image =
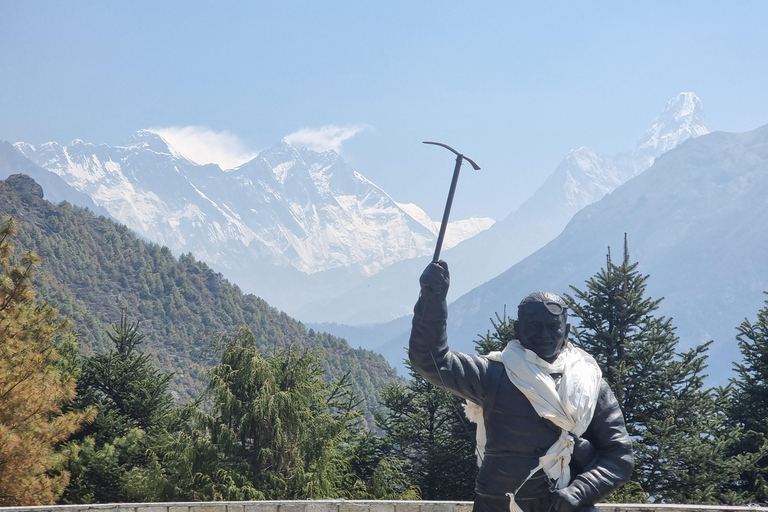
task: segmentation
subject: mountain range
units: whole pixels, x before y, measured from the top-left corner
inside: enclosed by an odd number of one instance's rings
[[[14,145],[18,152],[35,164],[50,172],[147,240],[169,247],[174,254],[191,253],[228,275],[237,275],[239,285],[282,309],[293,311],[307,301],[324,300],[392,263],[430,253],[438,231],[437,223],[416,205],[396,203],[387,193],[347,165],[335,151],[317,152],[282,141],[236,169],[224,170],[213,164],[199,165],[180,155],[157,134],[142,129],[121,146],[97,145],[77,140],[65,146],[52,142],[36,146],[21,142]],[[468,219],[454,223],[445,246],[450,247],[492,225],[492,219]]]
[[[453,276],[449,300],[453,300],[500,274],[555,238],[578,211],[600,199],[626,181],[648,169],[658,157],[688,139],[708,133],[704,111],[700,99],[693,92],[684,92],[669,101],[654,123],[637,141],[634,150],[614,155],[605,155],[584,147],[570,151],[541,187],[515,211],[486,230],[458,245],[443,252],[441,257],[449,262]],[[383,323],[409,313],[418,293],[417,278],[431,258],[423,257],[401,261],[366,279],[348,292],[319,304],[300,308],[297,314],[307,322],[331,322],[353,325],[361,325]]]
[[[767,128],[741,134],[708,132],[701,101],[692,93],[679,93],[629,152],[606,156],[583,146],[570,152],[535,194],[506,218],[492,225],[488,220],[470,220],[448,226],[450,241],[443,253],[451,268],[452,279],[449,329],[456,348],[472,351],[472,341],[490,328],[489,318],[538,288],[568,294],[571,285],[580,287],[603,266],[608,247],[621,247],[626,232],[631,258],[639,262],[639,271],[649,274],[648,294],[664,299],[659,314],[671,316],[685,347],[713,338],[711,366],[713,377],[722,382],[738,354],[734,340],[735,326],[760,308],[767,285],[765,271],[768,255],[763,228],[768,218]],[[351,168],[335,152],[317,153],[283,141],[236,169],[224,171],[214,165],[197,165],[175,152],[157,134],[141,131],[122,147],[96,146],[78,140],[65,147],[52,142],[36,147],[22,143],[0,145],[0,178],[5,161],[54,176],[51,188],[71,187],[70,195],[78,193],[144,236],[180,253],[190,252],[224,274],[235,276],[239,285],[315,328],[347,338],[352,345],[380,351],[399,368],[409,327],[409,312],[418,294],[418,276],[429,261],[438,226],[417,206],[400,204]]]

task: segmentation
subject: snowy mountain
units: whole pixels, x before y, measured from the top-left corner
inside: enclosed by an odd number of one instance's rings
[[[650,167],[656,158],[690,138],[708,133],[700,100],[693,92],[685,92],[670,100],[651,128],[638,140],[634,150],[616,155],[603,155],[583,146],[571,151],[533,196],[508,216],[481,233],[452,249],[443,252],[441,258],[448,261],[452,274],[451,300],[495,277],[548,243],[560,233],[576,212],[600,199],[620,185]],[[301,317],[308,321],[345,323],[355,325],[382,323],[409,313],[418,293],[417,278],[431,258],[425,257],[397,263],[366,280],[336,299],[306,306],[301,312]],[[371,288],[378,291],[374,294],[370,293]]]
[[[278,307],[296,309],[303,301],[326,298],[336,282],[337,292],[397,261],[431,253],[437,231],[434,222],[416,205],[400,205],[385,192],[347,165],[335,151],[320,153],[282,141],[238,168],[224,171],[214,164],[199,165],[178,154],[157,134],[142,129],[122,146],[96,145],[77,140],[66,146],[51,142],[36,147],[25,143],[15,143],[16,149],[33,162],[55,174],[146,239],[168,247],[176,254],[189,252],[227,274],[238,275],[237,282],[249,292],[256,293]],[[453,245],[487,227],[488,221],[458,223],[462,230],[454,230]],[[328,276],[307,277],[330,271]]]
[[[611,246],[614,260],[621,257],[623,238],[626,232],[631,261],[638,261],[640,273],[649,275],[647,295],[657,299],[664,297],[657,314],[672,317],[683,349],[713,339],[709,360],[710,374],[715,382],[724,384],[730,374],[731,363],[741,358],[735,340],[736,328],[746,317],[754,321],[766,298],[763,292],[768,290],[768,238],[765,233],[768,216],[768,130],[768,125],[743,134],[716,132],[688,141],[658,158],[652,167],[624,184],[598,202],[582,209],[553,241],[497,277],[454,301],[449,308],[449,335],[454,349],[471,351],[477,335],[491,328],[489,320],[506,307],[510,315],[516,314],[515,306],[523,296],[538,289],[569,294],[571,285],[583,290],[587,280],[604,267],[607,250]],[[403,333],[380,351],[396,362],[402,358],[407,335]],[[400,321],[400,329],[410,328]]]
[[[39,167],[19,153],[10,143],[0,140],[0,179],[4,180],[14,174],[25,174],[33,178],[44,190],[44,197],[51,202],[58,203],[62,201],[67,201],[72,204],[89,209],[98,215],[110,216],[104,208],[97,206],[89,196],[78,191],[69,185],[58,176]]]
[[[310,274],[335,268],[357,267],[366,275],[370,275],[395,262],[429,253],[436,237],[432,222],[422,210],[414,205],[404,208],[381,189],[348,166],[335,151],[321,153],[282,142],[244,165],[227,173],[229,179],[209,184],[205,190],[233,211],[237,211],[245,223],[255,231],[258,242],[267,248],[274,263],[293,267]]]
[[[64,179],[69,185],[91,197],[95,203],[105,208],[113,218],[125,224],[142,237],[168,247],[177,253],[192,252],[201,258],[216,256],[210,252],[218,249],[231,240],[240,245],[252,235],[248,229],[215,203],[205,200],[187,177],[197,165],[185,159],[174,156],[161,138],[149,132],[139,132],[122,146],[96,145],[77,140],[64,147],[53,141],[37,147],[23,143],[13,145],[27,158]],[[222,172],[217,166],[204,166],[207,175],[212,177]],[[208,230],[205,234],[196,233],[200,228]],[[201,179],[202,172],[196,169],[197,179]]]

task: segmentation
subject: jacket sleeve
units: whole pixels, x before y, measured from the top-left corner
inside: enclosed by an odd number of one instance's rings
[[[448,344],[446,328],[447,314],[447,304],[444,294],[423,288],[415,307],[409,346],[409,359],[414,369],[429,382],[437,387],[443,388],[457,395],[482,405],[488,376],[488,360],[483,357],[450,351]]]
[[[607,496],[629,480],[634,466],[634,460],[631,440],[626,430],[624,419],[618,403],[607,383],[603,381],[592,421],[584,435],[594,447],[596,455],[584,471],[576,476],[568,487],[577,497],[582,506],[592,505]]]

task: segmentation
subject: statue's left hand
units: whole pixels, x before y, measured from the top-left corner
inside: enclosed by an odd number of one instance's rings
[[[553,507],[556,512],[573,512],[579,509],[582,505],[574,490],[567,488],[559,489],[553,493]]]

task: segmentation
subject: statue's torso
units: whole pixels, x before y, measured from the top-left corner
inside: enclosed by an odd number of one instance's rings
[[[527,399],[508,378],[501,363],[491,362],[491,372],[498,381],[495,391],[489,390],[491,396],[487,397],[489,408],[484,405],[484,414],[486,430],[486,442],[483,460],[477,479],[477,493],[500,496],[512,492],[528,477],[531,470],[538,465],[538,459],[553,445],[560,435],[560,429],[549,421],[540,418]],[[543,496],[549,493],[548,480],[540,470],[517,494],[520,499]]]

